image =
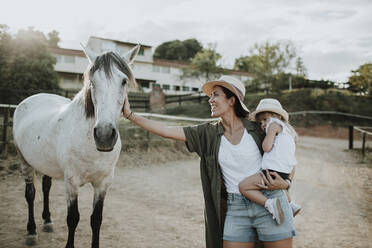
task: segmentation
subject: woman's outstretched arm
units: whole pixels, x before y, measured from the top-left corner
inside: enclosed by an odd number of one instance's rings
[[[174,126],[169,126],[159,121],[151,120],[138,115],[137,115],[130,110],[130,105],[128,101],[128,97],[126,95],[123,111],[123,116],[135,124],[144,129],[150,132],[165,138],[168,138],[176,140],[186,141],[186,139],[184,131],[182,127]]]

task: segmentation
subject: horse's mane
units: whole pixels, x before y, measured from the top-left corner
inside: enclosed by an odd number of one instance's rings
[[[85,74],[87,74],[83,77],[88,76],[88,80],[83,80],[88,84],[84,86],[85,90],[84,104],[85,110],[86,118],[95,117],[95,111],[91,96],[91,88],[89,87],[91,83],[89,80],[97,70],[102,69],[104,70],[105,74],[108,78],[112,78],[112,66],[114,65],[122,72],[127,75],[130,86],[135,86],[136,82],[132,71],[128,64],[122,57],[117,54],[113,52],[106,52],[95,59],[94,63]]]
[[[125,60],[120,56],[117,54],[113,52],[107,52],[97,57],[89,71],[89,75],[90,77],[98,70],[103,68],[105,73],[108,78],[111,78],[112,74],[112,65],[114,65],[122,72],[128,76],[129,82],[134,82],[134,76],[129,66]]]

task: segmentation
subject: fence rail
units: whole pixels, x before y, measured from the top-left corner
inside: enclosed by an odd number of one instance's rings
[[[0,140],[0,144],[2,148],[0,155],[5,158],[7,157],[8,151],[8,142],[9,144],[8,137],[8,127],[10,127],[14,124],[13,123],[10,119],[12,117],[11,112],[15,109],[17,105],[1,104],[0,105],[0,109],[3,109],[4,113],[4,116],[2,126],[3,126],[2,133],[2,139]]]
[[[298,115],[315,114],[329,114],[345,116],[358,118],[363,119],[365,119],[372,120],[372,117],[368,116],[359,115],[347,113],[334,111],[322,111],[309,110],[305,111],[300,111],[288,113],[291,115]]]
[[[60,95],[71,99],[80,91],[76,90],[65,90],[61,89],[57,90],[32,90],[16,89],[0,88],[0,98],[2,96],[9,99],[10,103],[16,104],[20,102],[20,99],[24,99],[28,96],[39,93],[48,93]],[[150,96],[148,93],[134,92],[129,92],[128,97],[131,104],[131,109],[138,110],[148,112],[150,109]],[[199,92],[197,93],[178,95],[166,95],[165,104],[174,103],[178,102],[180,107],[183,102],[192,101],[198,101],[199,103],[204,99],[209,98],[203,93]],[[1,105],[7,105],[6,103]]]

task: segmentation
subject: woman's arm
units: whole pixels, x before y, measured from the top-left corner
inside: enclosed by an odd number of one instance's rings
[[[165,138],[168,138],[176,140],[186,141],[186,139],[184,131],[182,127],[171,127],[166,125],[161,122],[148,119],[137,115],[130,110],[130,105],[128,101],[128,97],[126,97],[125,100],[123,111],[123,116],[135,124],[144,129],[155,134]]]
[[[289,184],[280,176],[279,176],[277,172],[272,172],[266,171],[267,178],[261,171],[262,180],[263,179],[265,183],[265,185],[259,184],[257,184],[255,185],[261,189],[268,190],[274,190],[287,189],[289,188]],[[271,177],[274,176],[275,178]]]
[[[262,149],[263,147],[264,152],[270,152],[273,146],[276,135],[281,132],[282,128],[280,125],[274,122],[272,123],[271,123],[268,129],[267,134],[262,144]]]

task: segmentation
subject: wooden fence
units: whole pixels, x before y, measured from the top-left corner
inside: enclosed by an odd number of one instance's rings
[[[18,99],[23,99],[31,95],[39,93],[48,93],[60,95],[71,99],[79,92],[76,90],[26,90],[16,89],[0,88],[0,97],[3,96],[12,100],[9,102],[3,102],[2,103],[0,99],[0,104],[18,104],[20,100]],[[149,112],[150,108],[149,103],[149,93],[133,92],[129,92],[129,100],[132,109],[140,111]],[[166,104],[177,103],[181,106],[183,102],[195,101],[200,103],[203,100],[209,99],[203,92],[199,92],[194,94],[174,95],[166,95]]]
[[[16,105],[0,104],[0,126],[2,126],[2,129],[0,129],[1,134],[0,147],[0,156],[6,157],[8,152],[9,136],[12,125],[12,118],[14,110],[16,107]],[[148,95],[140,94],[130,94],[129,97],[132,109],[136,110],[136,112],[141,111],[148,112],[149,108],[149,99]],[[182,104],[182,102],[191,101],[196,101],[200,102],[208,98],[207,96],[200,94],[189,94],[191,95],[186,95],[166,96],[166,103],[177,103]],[[332,111],[301,111],[297,112],[288,113],[292,116],[300,115],[305,116],[308,114],[327,114],[345,116],[369,120],[372,120],[372,117]],[[353,149],[353,130],[356,130],[362,133],[363,137],[362,150],[363,160],[365,156],[366,146],[365,148],[367,135],[372,135],[372,133],[367,131],[368,129],[372,129],[371,127],[350,127],[349,142],[349,149]],[[216,120],[214,119],[205,119],[181,117],[161,115],[157,114],[149,113],[137,113],[140,115],[151,117],[160,118],[170,120],[183,120],[193,122],[193,121],[200,122],[206,122]]]
[[[195,94],[179,95],[166,95],[166,104],[173,103],[179,103],[179,106],[181,106],[182,102],[191,101],[196,101],[200,103],[204,100],[207,100],[209,97],[204,94],[203,94],[200,92]]]
[[[0,146],[1,150],[0,151],[0,155],[2,158],[6,158],[8,153],[8,146],[9,142],[8,133],[13,124],[12,122],[12,118],[16,105],[14,105],[0,104],[0,114],[1,112],[3,117],[2,126],[2,134],[0,142]]]
[[[362,135],[362,148],[361,146],[362,152],[362,160],[363,162],[365,161],[367,146],[366,148],[367,137],[368,135],[372,137],[372,131],[372,127],[363,127],[353,126],[349,126],[349,149],[354,149],[354,130],[360,132]],[[371,130],[371,131],[367,131],[367,130]]]

